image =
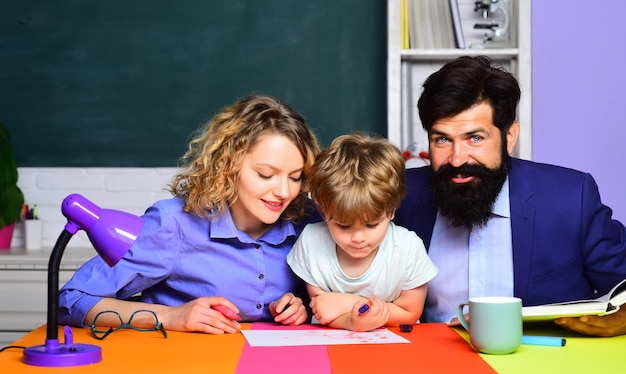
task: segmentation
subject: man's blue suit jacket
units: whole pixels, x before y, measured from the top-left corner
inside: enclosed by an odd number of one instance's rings
[[[621,280],[626,279],[626,228],[621,222],[612,219],[612,210],[601,203],[597,185],[591,175],[570,169],[512,158],[512,167],[509,175],[513,257],[514,267],[514,295],[521,298],[525,306],[598,297],[606,293]],[[431,168],[427,167],[408,169],[406,174],[407,194],[395,216],[396,223],[416,232],[429,247],[437,211],[429,185]]]

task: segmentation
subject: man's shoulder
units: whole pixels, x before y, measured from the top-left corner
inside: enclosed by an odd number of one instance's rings
[[[583,178],[588,174],[575,169],[557,165],[513,158],[511,160],[511,174],[514,178],[518,175],[522,174],[531,179],[538,179],[545,183],[551,181],[561,181],[570,179],[574,179],[578,180]]]
[[[532,170],[547,172],[553,172],[569,174],[571,173],[578,174],[585,174],[582,171],[567,167],[553,164],[539,162],[516,158],[511,158],[512,168],[519,167]]]
[[[564,200],[577,198],[581,196],[585,189],[591,188],[595,185],[595,181],[591,175],[574,169],[550,164],[518,159],[512,159],[511,170],[509,176],[510,196],[525,200],[530,198],[535,199],[537,204],[549,205],[555,203],[556,200]]]
[[[432,174],[432,170],[431,166],[425,166],[417,168],[410,168],[406,169],[405,176],[407,188],[410,190],[417,189],[423,189],[424,186],[428,186],[430,177]]]
[[[406,169],[406,173],[407,177],[410,176],[413,178],[428,178],[432,173],[432,169],[430,165],[426,166],[425,166],[414,168],[408,168]]]

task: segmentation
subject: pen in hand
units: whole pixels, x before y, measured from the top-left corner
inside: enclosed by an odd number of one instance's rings
[[[285,305],[280,313],[282,313],[290,307],[292,305],[289,303]]]
[[[370,308],[371,304],[371,300],[370,302],[369,300],[367,304],[365,304],[359,308],[359,314],[363,314],[367,312]]]

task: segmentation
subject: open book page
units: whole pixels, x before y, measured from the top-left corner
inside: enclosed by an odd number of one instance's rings
[[[609,294],[610,296],[607,300],[616,308],[614,309],[619,309],[619,306],[626,304],[626,279],[625,279],[613,288]]]
[[[562,317],[574,317],[586,315],[603,315],[612,313],[619,309],[619,306],[626,303],[626,279],[619,283],[607,294],[595,299],[574,301],[561,303],[524,307],[522,311],[524,322],[553,320]]]
[[[524,322],[531,322],[548,321],[563,317],[576,317],[586,315],[603,315],[610,314],[618,310],[621,305],[626,304],[626,278],[613,287],[607,294],[595,299],[581,300],[551,304],[523,307],[522,314]],[[456,316],[445,322],[448,326],[457,326],[461,324]]]

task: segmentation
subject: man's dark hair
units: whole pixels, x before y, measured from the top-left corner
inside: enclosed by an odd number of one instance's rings
[[[500,66],[493,65],[488,57],[482,56],[471,57],[467,56],[462,56],[444,65],[440,70],[426,79],[423,85],[423,91],[418,101],[418,110],[421,121],[425,130],[429,132],[435,122],[441,119],[452,117],[478,104],[486,102],[491,105],[494,111],[493,118],[494,125],[499,128],[504,138],[516,117],[516,112],[521,93],[517,79],[510,73]]]

